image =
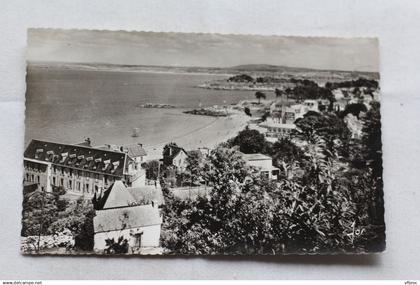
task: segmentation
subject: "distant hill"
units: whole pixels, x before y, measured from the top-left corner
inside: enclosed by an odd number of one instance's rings
[[[264,64],[247,64],[245,65],[241,65],[230,67],[229,69],[235,70],[239,70],[251,72],[259,72],[257,71],[264,72],[294,72],[303,71],[301,72],[310,71],[318,71],[318,70],[307,68],[292,67]]]
[[[240,65],[231,67],[228,69],[245,71],[252,72],[320,72],[318,71],[327,72],[344,72],[348,73],[353,71],[344,70],[340,70],[318,69],[310,68],[298,67],[294,67],[277,65],[263,64],[247,64],[243,65]],[[365,73],[366,72],[361,72],[361,73]]]
[[[294,67],[265,64],[247,64],[230,67],[197,67],[175,66],[163,66],[141,65],[120,64],[100,63],[86,63],[64,62],[29,62],[29,66],[38,67],[55,67],[67,69],[114,71],[133,71],[166,72],[200,73],[221,74],[229,74],[231,75],[244,74],[260,76],[265,76],[269,74],[275,74],[286,73],[291,75],[306,76],[321,76],[323,77],[333,75],[357,77],[363,75],[371,78],[378,79],[380,74],[373,72],[345,71],[335,70],[328,70]]]

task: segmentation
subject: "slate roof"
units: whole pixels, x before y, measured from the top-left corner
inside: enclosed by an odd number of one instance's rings
[[[267,160],[271,160],[273,159],[269,156],[259,153],[255,153],[251,154],[242,154],[243,159],[246,161],[250,161]]]
[[[172,161],[181,151],[185,153],[187,156],[189,155],[187,151],[181,147],[176,146],[172,145],[169,145],[169,147],[171,150],[171,154],[167,153],[170,151],[168,150],[166,151],[165,156]]]
[[[113,208],[126,207],[131,205],[148,204],[152,204],[152,202],[157,206],[164,205],[164,199],[162,191],[160,187],[155,187],[154,185],[150,185],[139,187],[132,187],[128,188],[120,181],[115,181],[100,197],[96,196],[98,195],[96,192],[92,201],[96,210],[103,210]]]
[[[126,207],[136,202],[136,201],[121,181],[115,181],[112,186],[108,189],[109,193],[106,198],[106,200],[104,204],[103,209],[122,207]]]
[[[162,218],[160,215],[159,210],[156,205],[154,208],[150,205],[143,205],[139,206],[135,206],[119,208],[101,210],[97,210],[94,219],[94,232],[96,233],[100,232],[119,231],[125,229],[135,228],[148,226],[155,225],[160,225],[162,222]]]
[[[163,195],[162,190],[160,187],[156,187],[153,185],[146,185],[148,186],[137,187],[133,187],[127,188],[128,192],[131,194],[135,201],[140,202],[148,203],[149,204],[153,202],[154,203],[158,206],[164,204],[164,199]]]
[[[123,149],[128,155],[129,156],[132,158],[144,156],[148,155],[147,154],[145,150],[144,150],[141,144],[136,144],[132,145],[124,146]]]
[[[76,169],[85,170],[113,176],[123,177],[127,155],[121,152],[117,152],[76,145],[58,143],[36,140],[32,140],[27,147],[24,153],[24,158],[47,162],[49,162],[55,165],[69,167]]]

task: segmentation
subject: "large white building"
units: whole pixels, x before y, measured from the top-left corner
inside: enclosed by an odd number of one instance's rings
[[[24,185],[36,184],[39,189],[51,192],[55,187],[59,187],[69,193],[90,198],[96,193],[108,188],[114,182],[120,180],[130,186],[141,186],[145,184],[145,171],[141,167],[141,161],[135,157],[131,157],[125,149],[115,150],[95,148],[86,143],[77,145],[59,143],[36,140],[32,140],[27,147],[24,154]]]

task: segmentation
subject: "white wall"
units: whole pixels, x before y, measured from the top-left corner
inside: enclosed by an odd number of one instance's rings
[[[186,162],[187,156],[184,151],[180,151],[178,155],[173,159],[173,165],[175,165],[181,171],[185,171],[185,169],[187,164]]]
[[[130,246],[137,246],[135,237],[131,233],[141,232],[142,230],[143,234],[141,240],[141,247],[158,247],[159,244],[161,225],[160,225],[155,225],[143,227],[132,229],[126,229],[121,231],[117,231],[105,232],[96,233],[94,237],[94,250],[98,252],[103,251],[106,247],[105,239],[109,239],[113,238],[116,242],[121,235],[126,239],[127,239]]]

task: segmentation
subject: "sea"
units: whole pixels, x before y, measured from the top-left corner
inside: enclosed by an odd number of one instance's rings
[[[94,145],[112,144],[123,145],[138,143],[152,147],[179,140],[189,141],[196,138],[200,142],[207,139],[204,130],[211,130],[213,124],[218,134],[223,131],[229,134],[230,122],[219,122],[227,119],[184,114],[183,111],[196,108],[224,104],[235,104],[241,100],[254,99],[254,91],[233,91],[202,89],[195,86],[209,81],[225,78],[229,75],[190,73],[172,73],[78,70],[54,67],[29,67],[27,74],[26,108],[25,125],[25,145],[32,139],[37,139],[67,143],[78,143],[89,137]],[[170,104],[177,108],[171,109],[143,108],[139,105],[148,103],[157,104]],[[134,128],[138,133],[138,137],[132,137]],[[196,137],[202,135],[202,140]]]

